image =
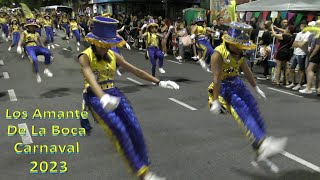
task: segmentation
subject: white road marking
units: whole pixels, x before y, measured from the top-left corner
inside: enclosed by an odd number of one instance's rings
[[[9,75],[8,72],[3,72],[3,75],[4,79],[9,79]]]
[[[67,51],[71,51],[67,49],[68,48],[63,48],[63,50]]]
[[[18,124],[18,128],[21,129],[19,128],[23,129],[21,128],[25,129],[25,134],[21,135],[20,133],[20,135],[22,139],[22,143],[25,145],[34,143],[33,142],[33,141],[30,134],[26,123],[21,123],[23,124]]]
[[[59,47],[61,45],[58,44],[54,44],[54,45]]]
[[[298,97],[303,98],[303,96],[301,96],[288,92],[277,89],[269,87],[267,88],[269,89],[280,92],[286,94]]]
[[[174,98],[170,98],[168,99],[176,103],[189,109],[193,111],[197,110],[197,109],[193,107],[178,100]]]
[[[317,172],[320,172],[320,167],[317,166],[313,164],[298,157],[288,152],[285,151],[281,154],[284,155],[286,157],[299,163]]]
[[[135,83],[139,85],[144,85],[142,83],[133,79],[129,77],[126,78],[126,79]]]
[[[182,64],[182,63],[171,60],[167,60],[170,62],[178,64]]]
[[[0,65],[4,65],[4,64],[3,60],[0,60]]]
[[[15,93],[13,89],[9,89],[11,90],[8,90],[8,94],[9,94],[10,101],[17,101],[17,98]]]

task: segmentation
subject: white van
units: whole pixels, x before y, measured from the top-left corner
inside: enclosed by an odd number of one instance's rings
[[[53,5],[55,6],[51,6],[41,7],[41,12],[45,12],[50,13],[55,10],[58,11],[64,12],[68,14],[71,14],[73,10],[71,7],[58,5]]]

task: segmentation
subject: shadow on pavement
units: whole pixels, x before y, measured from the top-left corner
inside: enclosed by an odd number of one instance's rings
[[[160,76],[158,77],[162,80],[169,80],[174,81],[178,83],[184,83],[189,84],[197,82],[198,82],[200,81],[196,81],[184,78],[185,77],[181,77],[167,76]]]
[[[310,171],[302,170],[300,169],[280,172],[279,174],[268,174],[270,175],[256,173],[247,171],[242,169],[236,168],[232,168],[231,170],[238,174],[242,176],[248,177],[248,179],[253,180],[319,180],[320,178],[320,173]]]

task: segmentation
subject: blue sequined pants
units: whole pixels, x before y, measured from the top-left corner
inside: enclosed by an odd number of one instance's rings
[[[153,47],[148,47],[147,50],[148,56],[150,59],[152,66],[152,76],[155,77],[156,67],[156,60],[158,57],[159,61],[158,64],[160,69],[161,68],[163,67],[163,61],[164,57],[163,53],[158,47],[152,46]]]
[[[106,112],[102,107],[99,98],[96,97],[92,91],[88,90],[88,92],[84,94],[84,97],[86,104],[96,120],[112,138],[115,142],[115,144],[119,151],[123,153],[130,166],[134,172],[140,175],[147,171],[149,162],[147,151],[143,134],[138,121],[134,112],[131,106],[128,102],[126,98],[119,90],[115,88],[104,90],[105,94],[106,93],[113,96],[121,97],[120,103],[116,110],[111,112]]]
[[[238,123],[243,130],[244,130],[245,134],[249,139],[254,149],[257,149],[260,144],[266,135],[266,129],[264,121],[258,108],[257,102],[246,86],[239,77],[232,77],[222,81],[221,86],[221,90],[219,100],[221,104],[234,118]],[[213,95],[213,90],[214,82],[208,87],[209,95],[209,104],[211,103]]]
[[[209,41],[203,38],[202,38],[198,40],[196,40],[196,45],[198,49],[198,50],[202,51],[203,54],[201,58],[203,61],[204,59],[207,64],[210,64],[211,60],[211,57],[214,52],[214,50],[211,45]]]
[[[38,73],[39,71],[38,63],[38,59],[37,56],[40,55],[44,55],[45,59],[45,63],[46,65],[50,64],[51,58],[51,53],[48,49],[41,46],[26,46],[25,49],[27,53],[27,54],[34,66],[35,72]]]
[[[45,27],[45,30],[48,44],[49,43],[53,43],[54,41],[54,37],[53,28],[51,27]]]
[[[62,28],[65,32],[67,37],[70,37],[70,29],[69,24],[62,23],[61,26]]]

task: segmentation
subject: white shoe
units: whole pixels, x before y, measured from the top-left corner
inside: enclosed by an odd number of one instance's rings
[[[153,82],[150,84],[155,85],[157,84]]]
[[[182,58],[183,57],[179,56],[175,58],[178,60],[181,60]]]
[[[118,76],[122,76],[121,72],[117,69],[116,72],[118,75]]]
[[[53,75],[50,71],[50,70],[46,68],[44,71],[44,74],[48,77],[53,77]]]
[[[208,67],[205,61],[203,60],[199,60],[199,62],[202,68],[206,70]]]
[[[8,49],[8,51],[11,51],[11,45]]]
[[[301,89],[301,85],[299,84],[293,88],[291,89],[294,90],[296,91]]]
[[[197,60],[198,58],[198,56],[196,56],[192,57],[193,60]]]
[[[210,73],[212,73],[211,69],[208,67],[207,67],[206,71]]]
[[[165,53],[164,56],[165,57],[167,57],[169,55]]]
[[[300,93],[307,94],[312,94],[313,93],[312,90],[309,90],[306,88],[302,90],[299,90]]]
[[[281,138],[267,137],[263,142],[259,148],[258,152],[259,154],[257,158],[257,161],[260,161],[265,160],[271,157],[283,152],[287,144],[287,138]]]
[[[51,45],[51,48],[54,49],[55,49],[55,47],[52,43]]]
[[[77,42],[77,45],[80,46],[80,42]]]
[[[166,180],[166,178],[157,176],[157,175],[151,172],[148,172],[144,178],[144,180]]]
[[[50,50],[50,46],[49,44],[47,48]]]
[[[296,86],[294,85],[296,84],[292,83],[291,84],[286,86],[286,88],[290,89]]]
[[[9,39],[8,38],[4,39],[7,41],[5,42],[9,42]]]
[[[80,51],[80,49],[81,48],[77,47],[77,51]]]
[[[144,50],[142,49],[144,48],[139,48],[140,51]]]
[[[37,83],[41,83],[42,80],[41,79],[40,75],[38,73],[36,76]]]
[[[163,74],[166,73],[164,69],[163,68],[159,68],[159,72]]]

